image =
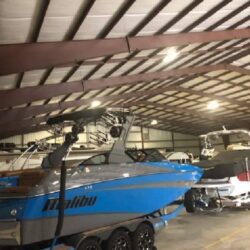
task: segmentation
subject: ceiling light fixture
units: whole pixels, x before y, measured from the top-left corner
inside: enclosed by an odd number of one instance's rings
[[[172,61],[177,58],[178,54],[176,50],[176,48],[172,47],[174,48],[170,48],[167,53],[163,60],[164,63],[168,63]]]
[[[151,125],[155,125],[159,122],[156,120],[152,120],[151,123]]]
[[[100,106],[101,102],[97,100],[93,101],[92,100],[91,107],[92,108],[94,108]]]
[[[212,110],[214,110],[218,108],[219,106],[219,104],[217,100],[216,100],[209,102],[207,105],[207,109]]]

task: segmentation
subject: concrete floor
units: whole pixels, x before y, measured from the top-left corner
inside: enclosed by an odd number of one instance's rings
[[[156,245],[158,250],[196,250],[207,249],[220,250],[224,249],[241,250],[246,250],[250,249],[250,210],[225,210],[219,214],[188,214],[184,213],[171,221],[170,221],[168,226],[156,235]]]
[[[156,235],[156,244],[157,250],[200,250],[204,249],[215,250],[250,250],[250,210],[236,209],[238,210],[225,210],[221,213],[217,214],[189,214],[183,213],[176,218],[170,221],[167,227]],[[69,250],[69,247],[58,247],[57,250]]]

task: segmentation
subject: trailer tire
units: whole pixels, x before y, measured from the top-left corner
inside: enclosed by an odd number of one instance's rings
[[[132,242],[133,250],[151,250],[155,249],[154,244],[154,231],[152,227],[146,223],[141,223],[143,224],[140,224],[132,235]]]
[[[109,238],[107,242],[106,247],[103,249],[110,250],[116,249],[125,250],[135,250],[132,248],[132,244],[130,236],[128,232],[124,229],[116,229]]]
[[[185,208],[188,213],[195,213],[196,211],[195,201],[194,196],[194,192],[196,192],[192,189],[189,190],[189,191],[185,193],[184,200],[184,204]]]
[[[101,250],[101,247],[97,238],[93,237],[89,237],[89,238],[84,239],[80,245],[81,246],[77,247],[77,250]]]

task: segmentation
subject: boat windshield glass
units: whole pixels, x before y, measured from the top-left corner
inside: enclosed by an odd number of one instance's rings
[[[129,149],[125,152],[136,162],[160,162],[166,160],[166,158],[156,149]]]

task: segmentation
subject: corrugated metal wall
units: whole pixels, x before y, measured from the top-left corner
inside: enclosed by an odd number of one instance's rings
[[[132,128],[127,141],[127,147],[132,148],[164,148],[169,150],[178,151],[187,151],[191,152],[196,155],[198,155],[200,151],[199,141],[198,137],[190,135],[170,132],[171,131],[165,131],[134,126]],[[45,131],[41,132],[28,134],[21,136],[15,136],[1,141],[4,142],[12,142],[19,146],[26,145],[30,141],[40,140],[41,139],[51,135],[51,134]],[[89,139],[90,132],[96,132],[96,127],[89,124],[86,128],[85,132],[79,135],[78,145],[83,145],[87,147],[91,146]],[[53,142],[61,143],[63,139],[62,138],[58,138],[49,142]],[[99,130],[103,130],[103,128],[98,127]]]

